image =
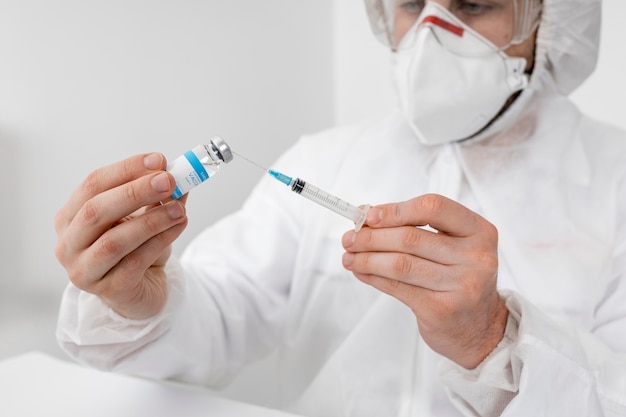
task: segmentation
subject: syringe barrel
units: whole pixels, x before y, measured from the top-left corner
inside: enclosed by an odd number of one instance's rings
[[[357,207],[310,184],[296,177],[291,184],[291,190],[327,208],[332,211],[349,219],[355,223],[355,230],[359,231],[365,221],[369,205],[362,208]]]

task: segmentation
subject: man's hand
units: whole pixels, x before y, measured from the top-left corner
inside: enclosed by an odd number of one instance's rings
[[[353,272],[358,279],[396,298],[411,308],[416,317],[421,335],[432,349],[468,369],[475,368],[493,349],[503,337],[508,311],[496,288],[498,266],[497,247],[497,231],[494,226],[477,214],[457,203],[442,196],[429,194],[404,202],[373,207],[368,213],[367,226],[357,233],[350,231],[343,236],[342,242],[346,252],[343,258],[344,267]],[[429,225],[431,230],[419,227]]]
[[[68,273],[69,278],[76,287],[99,296],[111,307],[123,316],[135,319],[147,318],[157,313],[164,305],[167,294],[164,266],[171,252],[171,244],[187,226],[184,199],[163,205],[158,202],[168,199],[175,189],[174,178],[165,171],[166,161],[162,154],[138,155],[97,170],[88,176],[56,215],[55,223],[58,239],[55,254]]]

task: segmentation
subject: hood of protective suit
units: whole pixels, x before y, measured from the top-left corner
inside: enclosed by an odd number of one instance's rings
[[[537,31],[533,70],[528,83],[514,103],[498,116],[480,132],[468,138],[471,142],[481,141],[489,137],[493,138],[517,125],[520,120],[532,117],[529,113],[541,97],[554,96],[567,96],[584,82],[596,68],[599,51],[601,20],[601,0],[543,0],[543,6]],[[529,129],[533,123],[525,123]]]
[[[580,85],[595,69],[597,62],[599,48],[601,15],[601,0],[543,0],[543,9],[536,42],[535,65],[529,87],[534,90],[552,90],[563,95],[568,95]]]
[[[584,82],[596,68],[599,50],[601,18],[601,0],[543,0],[544,3],[536,39],[535,63],[528,85],[512,105],[481,132],[470,138],[469,142],[473,143],[490,138],[498,140],[505,131],[510,140],[512,129],[532,130],[535,123],[529,121],[537,117],[536,113],[541,108],[537,104],[541,97],[552,96],[567,96]],[[519,133],[514,136],[524,137],[531,132]],[[521,119],[526,121],[520,124]]]

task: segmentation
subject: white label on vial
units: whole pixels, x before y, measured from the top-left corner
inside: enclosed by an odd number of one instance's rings
[[[209,176],[203,165],[197,157],[192,151],[188,151],[183,155],[174,160],[167,169],[173,176],[176,182],[176,189],[172,195],[173,199],[177,199],[209,178]]]

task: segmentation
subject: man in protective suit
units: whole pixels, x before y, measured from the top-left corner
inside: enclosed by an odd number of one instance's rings
[[[63,348],[78,361],[103,369],[156,378],[167,378],[214,387],[226,385],[243,366],[276,351],[281,408],[306,416],[447,416],[626,415],[626,133],[583,116],[567,96],[593,71],[597,57],[600,20],[600,0],[527,0],[423,1],[365,0],[374,33],[391,48],[401,110],[385,118],[303,137],[272,166],[281,172],[294,172],[348,201],[372,203],[364,229],[347,231],[345,220],[293,195],[270,178],[262,179],[242,208],[199,235],[179,260],[170,255],[170,246],[187,225],[183,199],[159,205],[175,188],[162,154],[141,154],[93,172],[57,214],[57,256],[70,277],[59,318],[58,337]]]

